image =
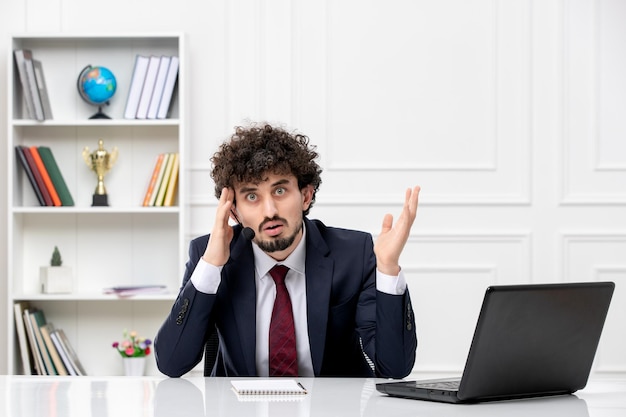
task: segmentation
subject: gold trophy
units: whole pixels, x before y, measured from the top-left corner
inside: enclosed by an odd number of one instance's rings
[[[117,146],[110,152],[106,151],[103,146],[103,141],[101,138],[98,142],[98,149],[90,153],[88,146],[83,149],[82,155],[85,162],[90,169],[96,173],[98,181],[97,186],[93,195],[92,206],[108,206],[108,197],[104,183],[104,175],[110,170],[117,160],[118,152]]]

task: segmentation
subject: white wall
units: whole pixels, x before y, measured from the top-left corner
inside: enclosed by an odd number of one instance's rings
[[[209,174],[209,158],[223,138],[246,119],[280,121],[309,135],[322,155],[324,182],[311,215],[330,224],[378,232],[384,212],[399,213],[405,187],[419,183],[422,187],[419,215],[402,260],[415,306],[420,340],[416,372],[455,372],[462,368],[485,286],[508,283],[614,280],[617,288],[595,365],[595,372],[626,372],[626,336],[623,325],[626,315],[626,131],[623,114],[626,109],[626,25],[626,2],[615,0],[377,0],[226,0],[218,1],[110,0],[102,13],[84,13],[86,3],[76,0],[16,0],[0,4],[0,79],[5,82],[10,33],[31,32],[124,32],[181,31],[187,33],[191,83],[189,176],[191,180],[189,237],[209,231],[215,205]],[[0,185],[2,240],[6,235],[5,182]],[[0,125],[6,126],[6,96],[0,100]],[[3,164],[7,157],[4,147],[0,147]],[[2,275],[0,291],[4,291],[6,278]],[[6,334],[0,328],[0,347]],[[0,372],[6,372],[6,363],[0,363]]]

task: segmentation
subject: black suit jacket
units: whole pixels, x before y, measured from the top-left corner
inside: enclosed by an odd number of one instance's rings
[[[402,378],[409,374],[414,364],[417,344],[414,317],[408,290],[402,295],[389,295],[376,290],[376,263],[371,235],[363,232],[328,227],[318,221],[305,218],[306,236],[306,287],[308,328],[313,369],[316,376],[377,377]],[[156,360],[160,372],[177,378],[192,369],[202,358],[205,343],[212,330],[217,327],[220,344],[217,362],[212,374],[218,376],[256,376],[255,352],[256,346],[256,297],[254,259],[251,243],[241,235],[241,226],[235,226],[230,249],[230,258],[222,270],[221,281],[217,294],[211,295],[198,292],[189,279],[208,244],[208,235],[194,239],[190,244],[189,256],[181,289],[169,315],[158,332],[154,344]]]

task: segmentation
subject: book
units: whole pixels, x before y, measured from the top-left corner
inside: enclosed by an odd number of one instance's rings
[[[16,146],[15,149],[16,156],[20,164],[23,168],[30,183],[34,191],[38,201],[41,206],[45,206],[46,202],[43,197],[33,173],[27,160],[23,150],[20,146]]]
[[[242,395],[303,395],[307,394],[307,391],[300,383],[293,379],[258,379],[240,380],[236,379],[231,381],[232,387],[237,394]]]
[[[38,151],[42,161],[46,169],[60,200],[61,206],[74,206],[74,201],[50,148],[46,146],[39,146]]]
[[[68,358],[77,374],[81,376],[86,376],[87,374],[83,366],[65,333],[62,329],[57,329],[52,333],[57,336],[60,341],[62,346],[68,357]]]
[[[159,186],[159,190],[154,205],[157,206],[163,206],[165,195],[169,182],[174,161],[175,157],[175,153],[170,153],[168,156],[167,163],[162,179]]]
[[[34,66],[35,78],[38,90],[39,97],[42,105],[44,119],[53,119],[52,110],[50,102],[47,88],[44,75],[41,61],[33,59],[32,61]]]
[[[179,66],[179,58],[176,56],[172,56],[170,62],[167,75],[158,109],[157,116],[158,119],[164,119],[168,116],[173,94],[177,83],[178,78]]]
[[[42,160],[37,147],[36,146],[32,146],[29,148],[35,162],[46,187],[51,197],[54,206],[61,206],[61,202],[57,192],[54,186],[47,170]]]
[[[32,51],[27,49],[16,49],[14,52],[15,66],[19,75],[20,83],[22,87],[22,93],[23,99],[29,118],[33,119],[37,118],[34,101],[34,97],[28,75],[27,70],[27,60],[32,60]]]
[[[33,60],[32,52],[24,55],[24,64],[27,76],[29,86],[29,90],[33,99],[35,118],[36,120],[41,121],[45,120],[43,110],[43,106],[39,94],[38,86],[37,85]]]
[[[163,181],[164,175],[170,155],[169,153],[165,153],[163,161],[160,168],[154,190],[150,199],[149,206],[155,206],[156,201],[159,189]]]
[[[52,206],[54,205],[48,189],[45,184],[42,176],[37,165],[29,148],[25,146],[20,146],[18,145],[23,153],[29,165],[37,184],[38,188],[42,195],[45,202],[45,206]]]
[[[179,154],[175,152],[174,156],[174,160],[171,173],[166,192],[163,204],[163,206],[172,206],[174,202],[175,198],[175,194],[178,182],[179,166]]]
[[[112,294],[116,295],[121,298],[129,297],[137,295],[154,294],[160,294],[167,293],[167,287],[164,285],[136,285],[134,286],[121,286],[106,288],[102,289],[104,294]]]
[[[37,345],[42,358],[45,370],[45,375],[57,375],[56,369],[52,361],[50,354],[41,334],[40,327],[47,323],[43,311],[38,309],[35,309],[30,312],[30,318]]]
[[[29,303],[26,301],[19,301],[14,303],[14,316],[19,347],[23,374],[28,375],[33,375],[32,358],[32,353],[30,349],[25,324],[23,318],[23,312],[29,308]]]
[[[164,154],[159,154],[155,163],[149,183],[146,191],[142,205],[145,206],[149,206],[150,201],[155,188],[158,177],[159,172],[164,158]]]
[[[47,323],[40,326],[40,330],[43,339],[58,375],[64,376],[68,375],[67,370],[62,360],[56,347],[51,338],[51,332],[54,331],[54,327],[51,323]]]
[[[149,57],[141,55],[137,55],[135,61],[133,72],[125,109],[124,118],[128,119],[132,119],[136,118],[137,110],[141,96],[145,78],[149,60]]]
[[[69,375],[73,376],[77,376],[78,374],[74,368],[69,358],[68,353],[64,349],[59,337],[55,330],[49,333],[51,339]]]
[[[33,363],[36,375],[46,375],[45,367],[43,362],[43,358],[39,349],[32,322],[30,317],[31,315],[31,311],[28,307],[23,310],[23,319],[26,331],[29,344],[33,358]]]
[[[161,56],[160,59],[159,66],[156,79],[155,81],[154,88],[147,112],[147,119],[156,119],[157,117],[158,110],[165,84],[171,59],[171,57],[167,56]]]
[[[146,119],[148,110],[154,89],[160,63],[160,57],[152,55],[149,60],[148,66],[140,99],[137,110],[136,117],[138,119]]]

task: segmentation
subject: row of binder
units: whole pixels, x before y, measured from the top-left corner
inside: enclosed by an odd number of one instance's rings
[[[34,59],[32,51],[28,49],[16,49],[14,52],[15,63],[22,88],[23,98],[29,118],[41,121],[48,119],[52,119],[52,112],[46,85],[41,61]]]
[[[144,198],[142,206],[173,206],[175,202],[179,171],[179,153],[163,153],[158,155],[150,179]]]
[[[52,323],[47,321],[43,310],[31,307],[27,301],[21,301],[14,304],[15,320],[22,365],[25,375],[69,375],[78,376],[87,375],[85,370],[63,329],[55,328]]]
[[[15,148],[17,158],[24,170],[41,206],[74,206],[74,201],[50,148],[46,146],[27,146],[17,145]]]
[[[125,119],[163,119],[167,117],[178,77],[179,60],[177,56],[152,56],[137,55],[135,63],[124,115]]]

